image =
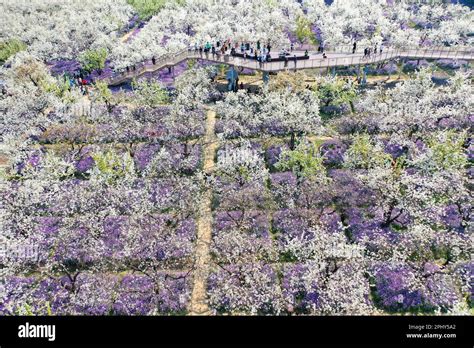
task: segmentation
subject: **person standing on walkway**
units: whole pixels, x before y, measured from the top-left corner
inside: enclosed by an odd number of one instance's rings
[[[292,42],[290,48],[291,53],[294,49],[294,43]]]
[[[267,45],[267,53],[270,54],[271,48],[271,46],[269,42]]]
[[[378,54],[377,53],[377,44],[376,42],[374,49],[374,55]]]
[[[307,57],[309,57],[309,53],[308,50],[305,50],[304,56]]]
[[[383,44],[381,44],[380,47],[379,51],[380,55],[382,54],[384,46],[383,48]]]
[[[357,44],[355,41],[353,45],[352,53],[355,54],[356,50]]]
[[[260,50],[261,48],[261,44],[259,39],[257,42],[257,50]]]

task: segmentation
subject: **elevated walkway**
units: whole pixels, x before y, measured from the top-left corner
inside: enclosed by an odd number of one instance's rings
[[[103,80],[111,86],[118,85],[141,75],[177,65],[181,62],[190,59],[199,59],[219,64],[224,64],[233,66],[237,68],[244,68],[266,72],[276,72],[288,70],[293,70],[327,68],[335,67],[356,66],[378,63],[389,60],[398,58],[417,59],[447,59],[472,61],[474,58],[474,49],[440,48],[432,48],[430,49],[386,49],[381,53],[373,54],[369,57],[364,57],[362,53],[358,52],[354,54],[345,52],[326,52],[327,58],[323,58],[321,54],[309,53],[309,59],[294,60],[290,55],[287,62],[281,61],[259,62],[251,58],[247,58],[237,57],[226,54],[213,54],[210,52],[206,53],[192,50],[183,50],[174,54],[170,54],[162,56],[156,59],[154,65],[151,60],[143,62],[137,65],[134,70],[118,72],[114,74],[111,78]],[[304,52],[296,51],[291,54],[297,54],[301,57]]]

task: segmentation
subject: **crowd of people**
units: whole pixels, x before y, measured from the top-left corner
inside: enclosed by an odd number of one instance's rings
[[[244,58],[254,59],[260,62],[268,62],[272,60],[271,51],[272,53],[272,47],[270,42],[264,43],[259,40],[255,42],[233,41],[228,39],[224,41],[218,40],[212,43],[208,41],[204,44],[195,43],[193,48],[195,52],[199,51],[201,53],[217,55],[222,54],[222,55],[241,56]],[[278,55],[279,58],[289,57],[294,50],[294,45],[292,42],[290,47],[281,49]],[[305,53],[305,57],[309,57],[309,53],[306,49]]]
[[[84,74],[81,70],[78,71],[74,72],[73,74],[67,73],[63,75],[65,79],[68,83],[69,85],[69,89],[70,89],[74,87],[79,87],[83,95],[85,95],[89,93],[89,91],[88,87],[92,85],[94,82],[92,78],[88,79],[87,80]]]
[[[375,57],[375,55],[379,54],[381,55],[383,53],[384,47],[382,43],[379,47],[377,43],[376,43],[373,48],[373,49],[370,47],[366,47],[364,50],[364,58],[370,58],[373,54]],[[353,53],[355,53],[355,48],[354,48]],[[354,47],[355,47],[356,44],[354,42]]]
[[[213,55],[218,54],[227,55],[225,54],[235,55],[239,52],[245,58],[253,58],[261,62],[263,62],[271,60],[271,57],[270,53],[272,49],[270,42],[264,44],[259,39],[256,43],[232,41],[231,39],[226,39],[228,40],[222,41],[218,40],[213,43],[208,41],[203,45],[196,43],[194,45],[194,50],[203,53],[212,53]]]

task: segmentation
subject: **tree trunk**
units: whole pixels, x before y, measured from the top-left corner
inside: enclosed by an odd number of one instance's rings
[[[349,101],[350,109],[351,109],[351,113],[354,114],[355,112],[355,107],[353,101]]]
[[[295,132],[293,132],[291,133],[290,146],[290,150],[292,150],[292,152],[295,148],[296,139]]]

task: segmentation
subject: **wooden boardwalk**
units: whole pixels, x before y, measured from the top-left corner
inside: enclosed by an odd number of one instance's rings
[[[327,58],[323,58],[321,54],[309,53],[309,59],[299,60],[295,61],[290,55],[287,62],[280,61],[260,62],[253,59],[247,58],[236,57],[229,55],[207,53],[191,50],[184,50],[177,53],[163,56],[155,60],[155,65],[151,61],[146,61],[137,65],[135,70],[127,72],[119,72],[115,74],[110,78],[103,80],[111,86],[118,85],[146,73],[157,71],[167,67],[171,67],[183,61],[190,59],[199,59],[220,64],[224,64],[241,68],[246,68],[266,72],[275,72],[289,70],[314,69],[351,66],[357,66],[378,63],[389,60],[401,58],[414,59],[444,59],[465,60],[470,61],[474,59],[474,49],[436,48],[433,49],[385,49],[382,54],[372,54],[370,58],[364,57],[363,53],[326,52]],[[304,55],[301,51],[296,51],[291,54]]]

